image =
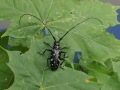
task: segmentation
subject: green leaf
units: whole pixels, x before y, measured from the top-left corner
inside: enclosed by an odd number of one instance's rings
[[[31,39],[29,38],[16,38],[12,37],[14,38],[10,37],[8,43],[13,46],[19,46],[28,47],[29,48],[31,44]]]
[[[13,72],[11,70],[7,65],[6,63],[8,62],[8,56],[6,52],[0,47],[0,90],[3,90],[9,88],[13,82],[14,78]]]
[[[30,10],[30,7],[26,7],[26,6],[30,6],[25,3],[29,3],[29,2],[27,2],[27,0],[25,1],[26,0],[14,1],[14,0],[11,1],[10,0],[1,0],[1,2],[0,2],[0,10],[2,10],[0,14],[0,17],[2,20],[10,20],[14,18],[18,18],[20,14],[25,13],[23,12],[24,10],[26,11],[26,9]],[[23,7],[25,5],[25,7]],[[25,9],[25,8],[27,8]],[[28,8],[29,8],[29,9]]]
[[[26,89],[33,90],[54,90],[58,89],[59,90],[64,89],[75,90],[79,89],[90,90],[99,90],[100,86],[100,84],[98,84],[95,82],[86,82],[86,80],[91,78],[93,78],[89,76],[82,72],[77,71],[69,68],[65,67],[65,70],[64,70],[60,68],[56,71],[54,72],[49,69],[50,70],[42,71],[45,69],[47,60],[47,56],[46,55],[44,56],[39,55],[38,52],[41,48],[41,44],[42,40],[38,41],[34,41],[29,51],[24,54],[20,55],[20,52],[14,51],[7,51],[10,60],[8,64],[11,69],[12,69],[15,74],[15,81],[13,85],[8,89],[11,90],[15,90],[19,89],[28,90]],[[94,88],[93,86],[94,84]]]
[[[27,38],[16,38],[10,37],[8,43],[11,47],[9,50],[14,51],[21,51],[21,53],[23,53],[29,50],[31,43],[31,39]]]
[[[8,37],[7,36],[2,38],[1,39],[1,35],[5,32],[0,32],[0,90],[6,89],[10,87],[13,82],[14,78],[14,77],[13,73],[6,63],[7,63],[9,59],[7,54],[4,50],[3,48],[7,48],[8,42]]]
[[[120,67],[116,66],[120,64],[118,62],[117,65],[114,65],[114,63],[115,62],[111,61],[116,59],[109,59],[105,61],[103,66],[102,64],[101,64],[97,62],[94,62],[88,65],[87,64],[88,73],[87,71],[88,75],[94,76],[92,77],[96,78],[97,82],[100,84],[102,84],[101,90],[119,90],[120,84],[119,78],[117,77],[119,77],[119,73],[118,68]],[[84,64],[83,66],[85,66]]]
[[[4,37],[1,38],[1,36],[6,32],[0,32],[0,46],[4,47],[2,48],[7,48],[8,43],[8,39],[9,37],[8,36]]]
[[[88,65],[89,70],[94,70],[100,73],[110,75],[110,77],[113,73],[113,70],[111,68],[111,70],[107,67],[103,65],[102,64],[97,62],[94,62]]]
[[[109,24],[114,25],[117,23],[117,20],[115,20],[116,16],[117,15],[115,11],[117,8],[108,4],[104,4],[98,1],[90,0],[81,1],[77,0],[71,0],[67,1],[59,0],[61,1],[51,0],[43,0],[45,1],[39,0],[25,0],[17,1],[11,0],[13,1],[5,0],[1,0],[0,5],[0,12],[1,10],[0,17],[2,19],[6,19],[7,16],[9,21],[10,19],[12,22],[10,27],[4,35],[4,36],[8,35],[11,36],[24,38],[25,37],[32,37],[37,35],[37,33],[41,33],[41,30],[44,28],[41,22],[35,18],[31,16],[24,16],[21,20],[21,29],[20,26],[18,23],[21,15],[26,14],[31,14],[37,16],[37,17],[42,19],[43,22],[47,24],[47,26],[51,27],[55,27],[51,29],[59,31],[63,30],[65,31],[72,27],[77,23],[81,21],[86,18],[90,17],[94,17],[99,19],[103,22],[104,26],[101,26],[104,28],[105,26],[105,28],[109,26]],[[90,24],[91,23],[93,23],[94,27],[96,25],[97,28],[100,28],[97,26],[101,24],[99,22],[95,20],[91,20]],[[103,9],[104,7],[106,9]],[[103,8],[101,8],[102,6]],[[97,8],[94,8],[95,7]]]
[[[113,37],[113,35],[108,34],[106,30],[102,30],[109,26],[109,23],[113,25],[117,23],[117,20],[115,20],[116,16],[116,12],[115,11],[117,8],[109,4],[104,4],[98,1],[90,0],[81,1],[77,0],[71,0],[67,1],[59,0],[61,1],[51,0],[43,0],[45,1],[37,0],[27,0],[27,5],[26,3],[25,5],[26,1],[16,1],[10,2],[6,0],[4,1],[0,2],[7,5],[9,6],[7,7],[11,7],[11,11],[15,12],[20,15],[15,16],[18,18],[14,18],[9,14],[12,12],[6,12],[8,13],[6,14],[11,16],[12,22],[11,26],[3,36],[7,35],[12,36],[16,38],[25,38],[32,37],[32,40],[37,39],[38,39],[40,34],[44,27],[40,21],[33,17],[29,15],[24,16],[21,20],[21,27],[18,23],[21,15],[26,14],[31,14],[36,16],[41,19],[52,32],[56,31],[63,34],[59,36],[63,36],[65,33],[67,31],[72,27],[76,25],[79,22],[89,17],[94,17],[99,19],[102,21],[103,25],[98,21],[93,19],[87,21],[77,27],[72,31],[65,37],[64,36],[63,42],[66,42],[66,46],[69,46],[70,48],[68,53],[70,57],[69,60],[73,60],[75,50],[76,51],[81,51],[83,54],[82,59],[90,62],[95,61],[99,61],[97,62],[103,63],[106,59],[111,58],[118,56],[119,56],[120,49],[120,42]],[[106,9],[101,8],[101,7],[105,7]],[[5,6],[1,6],[0,8],[2,8]],[[18,4],[18,3],[22,3],[23,4]],[[115,44],[113,46],[112,42],[113,43]]]
[[[11,36],[17,38],[15,41],[10,41],[11,44],[16,46],[20,45],[29,47],[31,43],[32,45],[29,50],[24,55],[17,51],[13,52],[7,51],[9,55],[10,62],[9,63],[10,68],[14,71],[15,75],[15,81],[11,88],[8,89],[13,90],[22,89],[26,90],[27,89],[34,90],[32,89],[39,90],[50,90],[48,89],[56,90],[56,89],[60,90],[65,88],[72,90],[82,89],[87,90],[98,90],[101,88],[101,90],[106,90],[108,87],[108,90],[118,90],[119,85],[119,81],[117,79],[117,75],[113,72],[118,72],[118,68],[119,64],[112,67],[113,64],[107,65],[106,66],[105,61],[109,58],[114,58],[119,55],[120,51],[120,41],[116,40],[114,36],[108,33],[105,29],[110,26],[116,25],[118,23],[115,19],[117,14],[116,11],[117,7],[107,4],[102,3],[97,0],[82,0],[84,1],[76,0],[37,0],[21,0],[17,1],[13,0],[1,0],[0,5],[0,20],[11,20],[11,24],[9,28],[3,36]],[[46,27],[39,20],[29,15],[22,17],[19,25],[20,16],[25,14],[31,14],[36,16],[42,20],[51,31],[57,39],[61,37],[71,28],[77,24],[81,21],[85,20],[86,18],[93,17],[100,19],[102,21],[103,25],[97,20],[91,19],[87,21],[75,28],[69,33],[64,38],[61,42],[61,47],[67,46],[70,49],[66,50],[69,57],[67,60],[69,62],[73,62],[74,53],[77,51],[81,51],[82,53],[81,61],[84,62],[86,68],[90,68],[87,72],[94,70],[87,75],[84,73],[73,70],[71,68],[65,67],[65,71],[61,70],[60,68],[55,72],[48,70],[44,72],[44,71],[49,53],[46,53],[45,56],[39,56],[37,53],[38,51],[43,52],[47,47],[43,45],[43,41],[49,42],[53,46],[53,39],[49,33],[47,33],[47,36],[43,38],[41,34],[42,30]],[[103,84],[102,88],[99,84]],[[37,41],[38,38],[42,41]],[[94,77],[90,77],[89,74],[92,76]],[[104,80],[101,79],[103,76]],[[116,76],[113,76],[114,73]],[[118,75],[119,78],[119,72]],[[98,62],[96,63],[93,62]]]
[[[89,32],[89,29],[84,29],[86,30],[81,30],[81,32],[81,34],[79,30],[77,33],[77,31],[72,32],[71,31],[72,35],[68,35],[64,38],[63,42],[65,42],[68,46],[69,44],[70,50],[69,55],[71,58],[74,57],[74,52],[77,51],[82,51],[82,56],[81,60],[86,61],[87,63],[91,62],[90,63],[94,61],[100,62],[100,63],[104,64],[104,62],[106,59],[114,57],[119,56],[120,48],[120,44],[119,40],[118,40],[113,37],[114,36],[110,34],[105,31],[94,29],[93,28],[92,32]],[[85,34],[83,33],[82,32],[86,31],[84,32],[86,32]],[[88,35],[85,35],[86,34]]]
[[[111,76],[101,73],[98,72],[94,70],[93,69],[90,73],[89,71],[89,75],[91,75],[95,77],[96,77],[98,83],[102,84],[101,90],[119,90],[120,84],[120,83],[116,75]]]
[[[119,69],[120,65],[120,61],[116,61],[118,62],[112,62],[113,65],[113,69],[116,74],[117,74],[119,82],[120,80],[120,74]]]

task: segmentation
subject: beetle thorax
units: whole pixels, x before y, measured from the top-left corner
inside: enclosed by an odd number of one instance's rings
[[[60,43],[56,41],[54,43],[54,49],[59,50],[60,48]]]

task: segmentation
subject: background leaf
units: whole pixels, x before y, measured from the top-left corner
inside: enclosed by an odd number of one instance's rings
[[[89,17],[95,17],[99,19],[103,22],[103,26],[96,20],[90,20],[85,22],[79,26],[77,27],[72,31],[64,38],[67,46],[70,46],[71,48],[69,51],[70,60],[73,60],[74,55],[73,57],[75,51],[80,51],[83,53],[82,60],[86,60],[91,62],[91,60],[98,61],[102,64],[107,58],[114,57],[118,56],[120,51],[119,50],[120,42],[116,40],[113,36],[107,33],[104,29],[109,26],[108,23],[113,24],[117,23],[115,19],[116,15],[115,10],[117,8],[108,4],[104,4],[97,1],[90,0],[82,1],[75,0],[65,1],[59,0],[61,1],[50,0],[52,1],[43,0],[45,1],[37,0],[26,0],[28,5],[24,4],[25,3],[26,3],[24,0],[23,2],[17,1],[19,2],[15,1],[12,3],[6,5],[12,9],[14,14],[14,9],[17,9],[16,13],[20,14],[18,15],[14,18],[11,17],[12,21],[12,23],[10,27],[7,31],[3,36],[9,35],[10,36],[17,38],[23,38],[32,37],[32,41],[34,39],[38,39],[44,27],[40,21],[33,17],[28,15],[29,16],[24,16],[21,20],[21,27],[18,23],[19,19],[21,15],[30,13],[42,19],[43,22],[46,23],[48,28],[52,30],[52,32],[56,31],[56,29],[59,33],[63,33],[59,36],[65,35],[63,34],[79,22]],[[100,7],[105,7],[106,9],[104,10]],[[110,44],[114,41],[114,45]],[[17,3],[22,3],[21,6]],[[85,14],[89,12],[89,15]],[[9,2],[10,1],[6,1],[8,4]],[[6,2],[2,1],[2,3]],[[93,7],[89,6],[93,5]],[[89,10],[85,10],[89,8]],[[109,8],[109,12],[108,10],[107,8]],[[9,12],[7,12],[8,14],[9,16]],[[94,16],[93,12],[95,12]],[[105,14],[103,17],[103,13]],[[27,8],[32,7],[29,9]],[[112,21],[112,22],[109,21],[113,20]],[[93,16],[90,15],[92,14]]]
[[[21,29],[18,23],[20,16],[24,14],[32,14],[42,19],[46,24],[47,21],[47,25],[50,27],[55,27],[51,29],[59,31],[63,30],[65,31],[72,27],[77,23],[81,21],[86,18],[90,17],[94,17],[98,18],[103,22],[104,26],[101,27],[105,28],[103,27],[107,27],[110,25],[108,24],[113,25],[117,23],[117,20],[115,20],[116,16],[116,11],[115,13],[116,7],[112,6],[109,4],[104,4],[96,0],[97,1],[91,0],[87,0],[83,1],[75,0],[64,1],[62,0],[58,1],[52,0],[43,0],[45,1],[37,0],[25,0],[17,1],[11,0],[13,1],[5,0],[1,0],[0,7],[1,12],[0,17],[2,19],[6,19],[6,17],[10,17],[7,19],[12,21],[12,22],[10,27],[4,35],[5,36],[7,35],[22,38],[30,36],[35,36],[36,34],[41,32],[41,29],[43,29],[43,25],[42,27],[41,22],[34,18],[30,16],[26,16],[22,18],[21,22],[22,26]],[[96,24],[99,25],[98,21],[92,20],[93,25],[95,26]],[[101,7],[105,8],[104,11]],[[14,14],[14,19],[13,17]],[[57,9],[56,7],[57,5]],[[88,9],[89,7],[89,11]],[[28,4],[25,4],[26,3]],[[94,7],[91,7],[92,6]],[[94,8],[95,7],[97,8]]]
[[[2,49],[5,48],[7,49],[8,37],[9,36],[1,38],[1,35],[5,32],[0,32],[0,90],[6,89],[10,87],[14,80],[14,74],[13,73],[6,63],[8,63],[9,57],[8,59],[8,54]]]
[[[8,56],[6,52],[0,47],[0,88],[1,90],[9,88],[13,82],[14,78],[13,72],[11,70],[6,64],[8,61]]]
[[[98,84],[95,82],[86,82],[86,80],[91,78],[93,78],[89,76],[82,72],[77,71],[69,68],[65,67],[65,70],[63,70],[60,68],[56,71],[54,72],[50,70],[42,71],[45,69],[46,65],[46,60],[44,56],[41,56],[38,54],[37,53],[40,48],[42,40],[38,41],[35,41],[32,45],[29,51],[24,54],[20,55],[20,52],[15,51],[13,52],[7,51],[9,56],[10,62],[9,60],[9,65],[16,75],[14,84],[12,86],[9,90],[21,89],[26,90],[26,89],[33,90],[33,89],[38,90],[43,90],[41,89],[50,90],[54,90],[59,89],[57,90],[66,89],[75,90],[79,89],[90,90],[99,90],[100,86],[100,84]],[[94,87],[91,86],[95,85],[94,86]],[[19,67],[18,65],[19,63]]]
[[[34,90],[32,89],[38,90],[36,89],[43,90],[56,90],[56,88],[60,90],[64,88],[72,90],[82,89],[87,90],[100,90],[98,89],[104,90],[108,89],[109,90],[118,90],[120,86],[119,85],[119,72],[118,74],[119,63],[115,63],[110,60],[110,58],[115,58],[119,56],[120,50],[120,41],[116,40],[114,36],[106,32],[106,28],[110,26],[114,25],[118,23],[115,19],[117,14],[115,10],[118,8],[108,4],[104,4],[96,0],[86,0],[82,1],[76,0],[64,0],[66,1],[60,0],[23,0],[19,1],[11,0],[1,0],[0,5],[0,20],[11,20],[11,25],[2,37],[11,36],[15,38],[14,42],[9,39],[9,43],[14,46],[17,46],[17,49],[12,48],[17,51],[11,51],[6,50],[9,56],[10,61],[9,66],[15,74],[15,81],[13,85],[8,89],[12,90],[21,89],[27,90],[26,89]],[[42,42],[45,41],[53,45],[53,39],[48,31],[46,30],[47,34],[44,38],[41,33],[45,27],[40,21],[35,18],[31,16],[24,16],[21,20],[20,26],[19,21],[21,14],[31,14],[36,16],[42,20],[51,31],[57,39],[57,40],[61,37],[71,28],[81,21],[87,19],[85,18],[94,17],[99,19],[102,21],[103,25],[98,21],[94,19],[91,19],[83,23],[70,32],[61,42],[61,47],[66,46],[70,48],[66,51],[69,57],[66,61],[70,62],[72,66],[73,64],[74,53],[77,51],[81,51],[82,53],[80,64],[83,69],[83,72],[79,72],[79,68],[75,70],[69,67],[64,67],[67,69],[64,71],[59,68],[55,73],[50,70],[43,72],[44,67],[45,69],[47,56],[49,56],[49,53],[46,53],[45,56],[39,56],[37,53],[38,51],[43,52],[47,47]],[[27,50],[24,50],[24,53],[21,54],[19,51],[23,51],[23,46],[27,47]],[[72,78],[68,76],[71,74]],[[112,84],[113,81],[116,84]],[[57,78],[60,77],[62,78]]]

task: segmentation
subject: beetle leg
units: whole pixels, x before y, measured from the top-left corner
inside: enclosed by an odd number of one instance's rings
[[[60,66],[64,71],[64,67],[63,69],[62,65],[65,61],[65,59],[64,58],[60,58],[60,60],[64,60],[60,63]]]
[[[45,69],[44,70],[44,71],[48,69],[49,67],[49,62],[50,58],[47,58],[47,65]]]
[[[66,56],[66,52],[62,52],[64,51],[60,52],[64,54],[64,58],[68,58],[68,56]]]
[[[52,48],[52,47],[49,43],[45,42],[43,42],[43,43]]]
[[[46,51],[52,51],[49,49],[45,49],[47,50],[43,50],[45,51],[41,54],[39,51],[38,54],[43,55],[44,55]]]
[[[65,59],[60,59],[63,60],[60,64],[61,66],[65,61]]]
[[[60,48],[63,49],[68,49],[70,47],[62,47],[64,48]]]

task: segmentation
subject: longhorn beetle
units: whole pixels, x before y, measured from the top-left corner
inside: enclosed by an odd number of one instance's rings
[[[33,17],[37,19],[41,22],[42,22],[42,23],[49,32],[54,40],[54,44],[52,47],[49,43],[45,42],[43,43],[51,48],[52,49],[46,49],[42,52],[44,53],[37,52],[41,55],[44,55],[46,51],[47,51],[51,52],[51,56],[47,58],[47,66],[45,70],[48,69],[49,65],[50,65],[51,70],[53,71],[57,70],[59,66],[63,69],[63,67],[61,65],[64,63],[65,59],[66,57],[67,59],[66,52],[63,51],[63,49],[68,49],[68,47],[62,47],[61,49],[60,45],[60,41],[72,30],[77,26],[90,19],[95,19],[101,23],[103,25],[101,21],[97,18],[91,17],[92,18],[88,18],[78,23],[67,31],[61,38],[58,39],[60,40],[56,40],[56,39],[49,28],[46,27],[46,26],[41,19],[31,14],[24,14],[20,17],[19,22],[19,26],[20,24],[21,18],[26,15],[32,16]],[[62,59],[61,54],[63,54],[63,58]],[[63,60],[62,61],[62,62],[59,61]]]

